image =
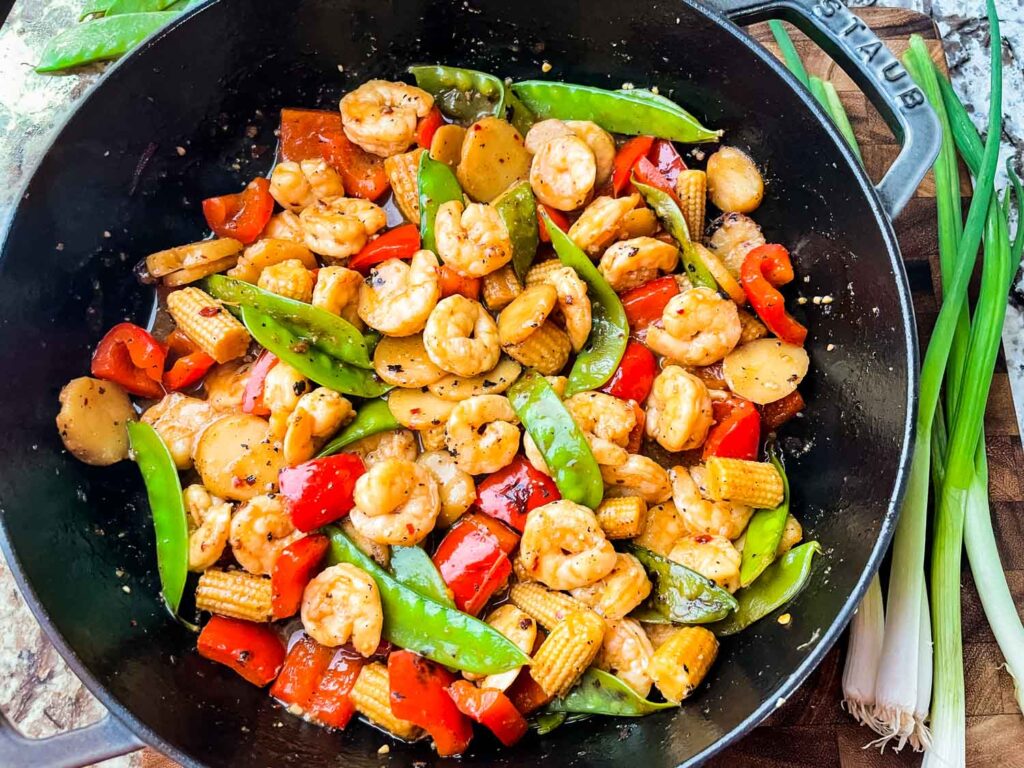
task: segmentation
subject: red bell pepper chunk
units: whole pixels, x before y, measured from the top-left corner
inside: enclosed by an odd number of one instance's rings
[[[762,410],[762,420],[767,431],[774,431],[793,418],[805,408],[805,402],[799,391],[794,391],[782,399],[763,405]]]
[[[481,279],[463,276],[448,264],[442,264],[438,272],[441,297],[445,298],[452,295],[459,294],[474,300],[478,300],[481,290]]]
[[[354,505],[353,494],[355,482],[366,470],[361,457],[351,453],[341,453],[336,455],[314,459],[280,471],[279,476],[280,493],[284,496],[293,523],[298,530],[305,532],[311,531],[345,516]]]
[[[639,159],[633,169],[633,176],[639,182],[663,191],[668,194],[679,204],[679,200],[673,185],[646,156]]]
[[[524,528],[528,513],[534,508],[562,498],[552,478],[534,469],[524,456],[519,455],[506,467],[490,475],[478,485],[475,506],[481,512],[505,523],[521,532]]]
[[[657,370],[657,363],[655,357],[644,345],[634,341],[629,341],[618,368],[607,383],[600,390],[621,399],[643,402],[650,392]]]
[[[665,307],[672,298],[679,293],[679,287],[674,277],[670,276],[665,276],[648,282],[628,292],[621,297],[623,305],[632,334],[645,330],[650,325],[661,318]]]
[[[542,209],[546,212],[553,222],[564,232],[568,231],[570,224],[568,218],[563,212],[538,202],[537,207],[538,235],[541,242],[551,242],[550,234],[548,233],[546,225],[540,211]]]
[[[260,177],[253,180],[242,192],[204,199],[202,204],[204,215],[208,225],[219,238],[234,238],[245,244],[250,244],[256,240],[265,227],[273,212],[274,201],[270,193],[270,183],[268,179]]]
[[[668,183],[674,192],[676,181],[680,172],[687,170],[687,166],[671,141],[663,139],[656,139],[646,156],[658,172]]]
[[[788,251],[779,244],[766,244],[755,247],[746,255],[741,270],[740,282],[754,310],[772,333],[785,342],[802,345],[807,335],[807,328],[794,319],[785,309],[784,298],[776,288],[791,281],[794,273]]]
[[[388,178],[381,158],[366,152],[349,140],[343,132],[340,112],[334,111],[295,109],[283,109],[281,115],[280,141],[282,159],[293,161],[322,158],[340,173],[347,194],[372,200],[381,196],[389,187]]]
[[[201,350],[197,350],[189,354],[178,358],[169,370],[164,374],[163,381],[165,387],[169,390],[175,391],[185,389],[198,383],[216,362],[214,359]]]
[[[167,352],[167,348],[144,329],[131,323],[120,323],[111,328],[99,343],[94,353],[91,364],[92,375],[118,384],[131,394],[153,399],[161,398],[164,394],[162,381]]]
[[[410,259],[420,248],[421,241],[419,227],[414,224],[405,224],[390,230],[369,243],[357,254],[350,259],[348,267],[366,274],[371,266],[390,259]]]
[[[757,457],[760,438],[761,416],[752,402],[736,396],[713,403],[713,410],[716,423],[710,432],[703,448],[702,460],[706,461],[713,456],[754,461]]]
[[[426,116],[419,121],[416,133],[416,141],[418,146],[424,149],[429,149],[433,138],[438,128],[445,124],[441,111],[435,105]]]
[[[514,682],[506,691],[506,695],[522,715],[527,715],[544,706],[551,701],[554,697],[546,692],[531,676],[528,667],[524,667]]]
[[[456,681],[455,675],[440,666],[410,651],[402,650],[391,653],[388,659],[391,710],[396,717],[412,722],[428,731],[434,740],[439,756],[451,756],[460,754],[466,750],[473,736],[472,723],[456,706],[446,689]]]
[[[270,690],[271,696],[289,706],[296,706],[304,710],[319,687],[323,676],[335,653],[335,649],[324,646],[303,633],[292,645],[288,652],[281,670]]]
[[[343,647],[336,651],[306,709],[307,715],[316,722],[328,727],[339,729],[344,729],[356,710],[349,696],[364,663],[360,655]]]
[[[329,539],[324,535],[309,535],[292,543],[282,550],[274,562],[271,577],[273,618],[277,620],[295,615],[299,609],[305,588],[329,548]]]
[[[452,591],[456,606],[461,610],[475,616],[493,595],[507,580],[511,572],[510,554],[518,544],[519,536],[499,522],[482,514],[470,514],[456,523],[440,543],[433,559],[446,583]]]
[[[265,349],[251,367],[244,391],[242,408],[243,412],[263,416],[270,415],[270,411],[263,402],[263,396],[265,381],[268,373],[280,360],[274,355]]]
[[[637,161],[648,154],[655,140],[653,136],[637,136],[624,143],[615,156],[613,167],[612,184],[612,189],[615,196],[622,194],[630,185],[630,178]]]
[[[275,680],[282,667],[286,653],[284,644],[274,629],[269,625],[214,615],[200,633],[197,644],[198,651],[201,656],[229,667],[249,682],[262,688]]]
[[[510,747],[523,737],[528,729],[527,722],[512,702],[502,691],[495,689],[482,689],[465,680],[456,680],[447,690],[458,709],[465,715],[488,728],[506,747]]]

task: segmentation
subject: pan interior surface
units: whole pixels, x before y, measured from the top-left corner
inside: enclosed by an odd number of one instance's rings
[[[845,624],[854,594],[891,530],[890,509],[905,447],[913,343],[893,239],[865,186],[819,121],[769,64],[727,27],[687,3],[543,2],[382,0],[221,0],[199,11],[116,67],[70,119],[34,176],[12,222],[0,265],[0,446],[7,463],[0,477],[0,502],[9,545],[37,604],[73,655],[73,664],[118,712],[130,712],[146,736],[186,764],[378,767],[385,735],[362,725],[331,734],[285,713],[262,691],[195,655],[195,636],[169,618],[160,604],[151,525],[141,479],[132,463],[97,469],[77,463],[64,451],[54,426],[58,390],[68,379],[88,373],[90,351],[106,329],[125,318],[145,325],[153,308],[153,292],[136,284],[131,268],[148,253],[205,236],[200,200],[237,189],[272,166],[279,109],[290,106],[335,108],[340,95],[368,78],[398,79],[410,63],[442,62],[520,79],[542,77],[540,63],[552,63],[551,78],[612,88],[655,85],[756,159],[767,180],[766,200],[755,214],[768,240],[791,248],[798,276],[795,294],[832,297],[831,304],[806,304],[812,372],[801,389],[809,405],[804,416],[786,426],[781,439],[793,490],[793,511],[824,550],[809,587],[787,608],[794,620],[785,628],[770,618],[723,642],[719,659],[701,690],[680,709],[636,720],[595,718],[500,751],[489,738],[478,738],[462,766],[681,765],[734,737],[804,673]],[[391,765],[439,761],[427,745],[392,746]]]

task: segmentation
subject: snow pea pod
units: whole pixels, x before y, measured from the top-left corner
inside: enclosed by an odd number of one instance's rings
[[[625,351],[629,332],[628,323],[624,309],[618,296],[584,252],[553,222],[544,209],[540,208],[552,245],[563,264],[573,268],[588,285],[588,292],[592,305],[592,327],[586,346],[578,353],[568,378],[565,394],[568,397],[579,392],[597,389],[606,383],[616,371]]]
[[[634,176],[630,181],[648,204],[655,212],[662,224],[679,246],[686,274],[694,286],[703,286],[718,291],[719,287],[713,276],[704,263],[698,251],[694,248],[685,220],[676,202],[670,195],[663,191],[637,181]]]
[[[179,0],[113,0],[106,9],[104,13],[105,17],[134,13],[162,11],[175,4]]]
[[[748,587],[774,560],[783,535],[790,508],[790,495],[788,478],[781,462],[775,452],[771,451],[769,457],[771,462],[779,472],[783,481],[784,499],[777,507],[770,509],[758,509],[750,519],[745,533],[740,572],[740,587]]]
[[[505,117],[517,130],[521,135],[525,136],[529,130],[537,121],[536,117],[529,109],[511,90],[507,88],[505,94]]]
[[[177,12],[149,12],[145,13],[129,13],[97,19],[73,26],[59,33],[48,42],[35,69],[39,73],[54,72],[97,61],[115,59],[131,49],[176,17]]]
[[[722,132],[706,128],[693,116],[677,105],[667,106],[664,97],[649,98],[655,94],[637,96],[631,91],[613,91],[592,87],[565,83],[533,80],[515,83],[510,87],[514,94],[540,119],[555,118],[563,120],[588,120],[596,123],[607,131],[630,135],[653,135],[659,138],[686,143],[717,142]]]
[[[809,580],[814,554],[822,552],[819,542],[811,541],[794,548],[767,568],[754,583],[736,593],[738,607],[735,613],[710,627],[716,634],[722,636],[735,634],[787,603],[801,591]]]
[[[652,583],[652,592],[647,601],[630,616],[635,619],[657,623],[703,624],[721,620],[737,609],[737,600],[726,591],[707,578],[646,548],[631,544],[626,546],[626,551],[635,556],[647,571]]]
[[[519,379],[508,391],[509,401],[522,423],[542,454],[562,497],[595,509],[603,499],[603,481],[599,467],[582,432],[546,379],[532,369]]]
[[[431,94],[442,113],[456,121],[470,123],[487,116],[504,116],[506,90],[504,82],[496,76],[475,70],[439,65],[421,65],[409,67],[408,71],[415,78],[417,86]]]
[[[430,557],[420,546],[393,546],[391,550],[390,565],[391,573],[398,582],[427,598],[451,608],[455,605],[447,586]]]
[[[642,697],[629,685],[610,673],[591,667],[583,675],[575,686],[564,697],[553,699],[545,709],[550,712],[582,713],[628,717],[637,717],[647,715],[657,711],[678,707],[680,705],[670,702],[653,702]]]
[[[344,394],[368,398],[378,397],[393,388],[379,379],[373,371],[349,365],[329,355],[289,329],[283,324],[249,306],[243,306],[241,312],[243,322],[255,340],[276,356],[316,383]]]
[[[318,455],[318,458],[335,454],[354,442],[381,432],[397,429],[401,426],[392,414],[385,399],[374,399],[366,402],[359,408],[354,419],[343,429],[341,433],[327,444]]]
[[[671,100],[661,94],[657,94],[648,89],[635,88],[633,89],[621,89],[617,92],[632,100],[655,104],[680,114],[689,114],[680,106]]]
[[[328,557],[329,563],[350,563],[367,572],[376,581],[384,614],[383,637],[395,645],[418,653],[447,667],[483,675],[501,673],[529,663],[530,658],[502,634],[482,621],[426,597],[399,582],[359,549],[339,528],[328,526],[323,529],[331,541]]]
[[[188,572],[188,525],[180,479],[171,454],[153,427],[141,421],[130,421],[127,425],[132,455],[138,465],[144,481],[151,511],[156,539],[157,564],[163,598],[171,612],[177,615]]]
[[[539,240],[535,199],[529,182],[524,180],[514,184],[495,200],[492,204],[502,219],[509,233],[512,246],[512,266],[518,278],[522,281],[533,262],[537,251]]]
[[[246,282],[220,275],[214,275],[205,279],[204,288],[214,297],[226,303],[229,309],[236,307],[249,307],[273,319],[332,357],[360,368],[373,369],[365,337],[351,324],[342,318],[313,305],[277,295]]]
[[[422,247],[437,253],[435,235],[435,220],[439,208],[443,203],[454,200],[463,201],[463,191],[453,171],[444,163],[432,159],[427,151],[421,154],[418,170],[418,190],[421,215],[420,230]]]

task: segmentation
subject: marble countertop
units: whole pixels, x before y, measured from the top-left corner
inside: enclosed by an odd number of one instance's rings
[[[48,77],[33,74],[32,67],[50,34],[73,22],[82,5],[81,0],[17,0],[7,21],[0,30],[0,179],[0,222],[6,218],[18,189],[40,155],[67,108],[96,80],[103,68],[97,65],[71,75]],[[0,557],[0,676],[0,707],[28,736],[41,737],[89,723],[101,717],[103,709],[67,668],[39,629],[19,594],[7,566]],[[955,87],[981,127],[986,119],[984,100],[975,103],[975,96],[987,93],[987,63],[988,31],[981,0],[886,0],[878,4],[911,8],[930,14],[938,22]],[[1024,69],[1019,62],[1024,53],[1024,6],[1009,0],[1000,3],[1004,38],[1005,87],[1003,156],[1015,158],[1017,171],[1024,175]],[[1024,280],[1015,285],[1003,337],[1022,434],[1024,430]],[[138,768],[143,762],[138,754],[104,762],[105,768]],[[871,1],[853,0],[850,5],[875,5]]]

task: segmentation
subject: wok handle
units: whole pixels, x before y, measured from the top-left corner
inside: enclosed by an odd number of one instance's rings
[[[901,63],[870,28],[838,0],[707,0],[732,21],[743,25],[770,19],[781,19],[794,24],[835,60],[858,85],[884,118],[901,145],[901,151],[876,187],[881,203],[891,219],[897,216],[911,197],[937,157],[941,142],[941,129],[934,111]]]
[[[0,768],[20,768],[27,765],[36,768],[78,768],[131,752],[145,746],[132,732],[118,720],[109,714],[91,725],[42,739],[34,739],[23,736],[4,715],[0,712]]]

